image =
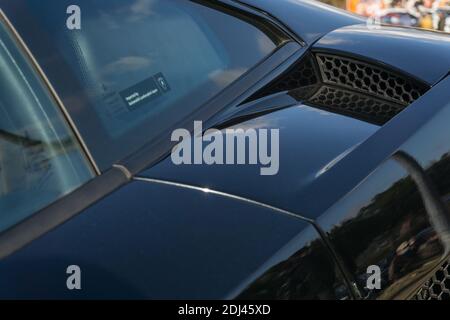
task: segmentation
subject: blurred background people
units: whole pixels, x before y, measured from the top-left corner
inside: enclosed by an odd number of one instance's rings
[[[450,0],[323,0],[323,1],[348,10],[361,15],[374,18],[382,23],[391,24],[399,26],[418,27],[443,31],[450,32]]]

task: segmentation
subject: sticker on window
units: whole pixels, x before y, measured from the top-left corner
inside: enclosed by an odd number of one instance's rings
[[[125,102],[126,106],[131,110],[133,110],[145,104],[170,91],[170,87],[167,81],[162,73],[159,73],[147,79],[140,82],[135,85],[120,92],[119,94]]]

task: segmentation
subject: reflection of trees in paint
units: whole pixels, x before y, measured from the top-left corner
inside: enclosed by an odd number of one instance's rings
[[[446,154],[422,173],[429,177],[429,183],[434,186],[444,208],[432,208],[431,218],[424,205],[424,199],[419,190],[417,177],[408,176],[399,180],[386,190],[376,195],[369,204],[362,208],[356,218],[347,221],[333,229],[330,236],[352,272],[361,276],[361,282],[365,281],[365,269],[369,264],[379,265],[383,273],[383,288],[415,271],[427,262],[440,259],[445,252],[442,242],[435,230],[436,226],[440,232],[445,231],[448,218],[448,197],[450,193],[450,156]],[[440,227],[438,221],[442,221],[442,213],[447,215]],[[436,210],[441,216],[436,218]]]
[[[348,298],[348,292],[341,278],[335,275],[339,272],[335,267],[334,263],[330,260],[329,253],[320,240],[316,240],[296,253],[288,259],[274,266],[270,269],[239,295],[237,299],[305,299],[309,300],[314,299],[341,299]]]

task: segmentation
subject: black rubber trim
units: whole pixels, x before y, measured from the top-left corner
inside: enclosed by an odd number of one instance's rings
[[[240,9],[245,10],[249,12],[257,15],[274,25],[302,46],[304,47],[307,46],[306,42],[294,32],[285,24],[279,20],[269,13],[260,9],[257,7],[250,5],[239,0],[218,0],[225,3]]]
[[[276,20],[275,20],[261,12],[252,8],[230,0],[190,0],[200,4],[220,11],[233,16],[243,21],[245,21],[255,26],[262,31],[278,46],[282,45],[282,44],[293,40],[296,41],[298,40]]]
[[[138,152],[92,180],[70,194],[62,198],[0,234],[0,259],[9,255],[70,219],[128,182],[131,176],[160,160],[171,150],[172,146],[168,146],[171,131],[166,134],[148,144]],[[192,125],[194,120],[198,119],[199,112],[205,118],[205,111],[211,117],[228,105],[243,96],[240,101],[251,95],[258,89],[268,83],[260,81],[271,73],[285,71],[277,69],[284,63],[289,62],[292,56],[303,54],[303,48],[293,40],[286,43],[231,85],[208,102],[198,111],[180,123],[180,127],[187,123]],[[120,168],[127,168],[128,175]]]
[[[112,168],[101,175],[95,178],[70,194],[58,200],[52,204],[0,234],[0,259],[4,258],[25,246],[78,214],[99,200],[130,181],[120,168]]]
[[[83,152],[83,155],[93,171],[96,175],[100,175],[101,173],[99,168],[93,156],[84,139],[80,133],[63,102],[50,81],[33,54],[21,36],[7,16],[5,12],[0,7],[0,23],[4,25],[8,30],[8,31],[13,38],[18,50],[22,53],[24,57],[28,62],[36,75],[39,79],[42,85],[42,89],[46,91],[53,101],[55,106],[57,106],[61,115],[65,120],[68,126],[71,130],[79,145]]]

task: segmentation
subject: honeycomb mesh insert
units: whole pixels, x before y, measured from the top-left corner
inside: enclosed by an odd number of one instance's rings
[[[313,107],[327,110],[334,113],[342,114],[379,125],[383,125],[426,92],[429,88],[425,83],[409,78],[405,75],[398,74],[394,71],[362,61],[329,53],[315,52],[308,54],[297,62],[290,69],[249,98],[244,103],[285,91],[298,101],[309,104]]]
[[[388,101],[386,101],[352,91],[330,86],[320,86],[317,92],[310,97],[306,99],[308,103],[322,108],[332,112],[344,114],[363,120],[377,124],[383,124],[392,118],[397,114],[404,109],[404,106]],[[302,99],[302,91],[298,91],[297,97],[295,92],[290,95]]]
[[[308,86],[319,82],[318,75],[318,71],[313,61],[313,57],[308,54],[297,63],[289,70],[266,87],[259,91],[247,100],[248,101],[255,100],[276,93],[285,91],[289,91],[297,89],[301,87]]]
[[[360,91],[372,94],[376,96],[391,100],[404,105],[408,105],[420,97],[426,91],[425,87],[385,69],[363,62],[349,58],[334,55],[318,53],[316,56],[324,83],[333,84]]]
[[[450,274],[449,265],[450,259],[441,265],[441,266],[429,280],[420,288],[418,292],[413,298],[415,300],[450,300]]]

